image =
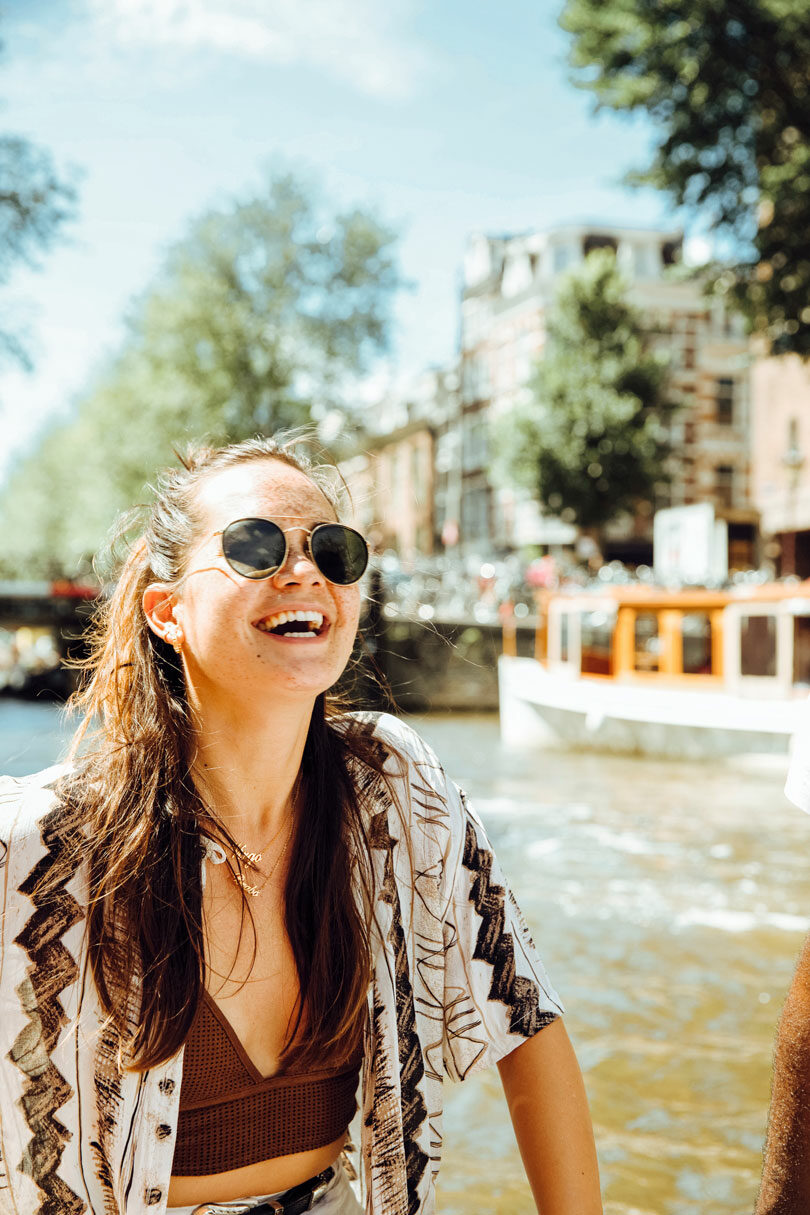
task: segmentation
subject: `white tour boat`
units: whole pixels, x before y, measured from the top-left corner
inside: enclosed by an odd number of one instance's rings
[[[538,591],[534,656],[518,656],[516,622],[507,618],[504,627],[504,652],[499,662],[499,695],[502,736],[512,745],[562,745],[683,758],[702,758],[767,754],[787,756],[791,737],[806,712],[810,681],[810,581],[793,585],[777,583],[719,591],[704,589],[670,591],[644,585],[605,588],[594,592]]]

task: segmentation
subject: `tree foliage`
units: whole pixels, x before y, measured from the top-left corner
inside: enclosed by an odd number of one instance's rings
[[[676,204],[691,208],[731,254],[732,268],[717,265],[713,285],[741,308],[775,353],[791,351],[810,357],[810,94],[810,24],[806,0],[567,0],[560,23],[573,37],[571,59],[577,83],[595,94],[598,105],[627,113],[646,112],[658,133],[653,161],[630,179],[668,191]]]
[[[272,178],[261,192],[204,214],[169,252],[154,282],[131,309],[121,350],[79,402],[72,420],[45,436],[33,452],[14,469],[0,500],[0,529],[17,537],[0,561],[0,569],[72,573],[85,567],[118,513],[148,496],[148,484],[157,469],[173,459],[173,450],[200,436],[218,444],[309,423],[346,404],[347,384],[367,367],[370,357],[386,345],[391,297],[398,284],[394,234],[371,213],[356,207],[333,214],[306,184],[288,174]]]
[[[5,286],[19,265],[36,266],[41,255],[50,249],[63,224],[74,213],[76,197],[74,185],[58,175],[49,153],[21,137],[8,134],[0,136],[0,286]],[[12,361],[30,368],[31,361],[24,334],[8,319],[4,319],[0,329],[0,361]]]
[[[626,288],[611,251],[594,251],[576,271],[562,278],[548,329],[547,349],[532,384],[533,400],[497,421],[495,434],[496,480],[519,484],[537,493],[546,508],[585,529],[598,532],[605,524],[651,498],[657,484],[667,481],[666,463],[669,452],[667,420],[675,406],[667,397],[667,359],[651,350],[639,316],[627,301]]]

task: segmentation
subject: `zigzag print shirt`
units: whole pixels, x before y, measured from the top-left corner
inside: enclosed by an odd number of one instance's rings
[[[444,1075],[459,1080],[497,1061],[562,1012],[478,817],[444,773],[434,754],[412,729],[390,715],[351,715],[385,749],[387,781],[357,764],[356,783],[369,815],[368,830],[377,885],[377,925],[367,1027],[361,1118],[362,1175],[367,1215],[432,1215],[442,1144],[442,1084]],[[0,1215],[164,1215],[171,1172],[184,1053],[141,1076],[120,1068],[119,1043],[105,1025],[89,973],[83,933],[86,876],[80,865],[67,885],[49,891],[46,903],[38,907],[30,896],[65,844],[59,833],[59,804],[52,788],[62,770],[54,768],[27,779],[0,779],[0,854],[3,916],[0,943]],[[58,995],[44,991],[44,976],[58,976]]]

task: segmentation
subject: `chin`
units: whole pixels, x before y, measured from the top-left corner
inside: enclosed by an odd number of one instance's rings
[[[277,690],[282,691],[294,696],[307,697],[314,701],[321,693],[326,693],[338,683],[345,668],[344,668],[328,677],[323,677],[319,679],[292,678],[287,681],[274,680],[274,686]]]

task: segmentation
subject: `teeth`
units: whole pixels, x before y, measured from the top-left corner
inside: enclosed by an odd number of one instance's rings
[[[278,613],[258,621],[256,627],[263,631],[269,632],[283,624],[295,621],[309,623],[311,627],[311,635],[317,633],[323,625],[324,619],[323,614],[316,611],[307,611],[299,610]],[[308,634],[301,634],[302,637]]]

